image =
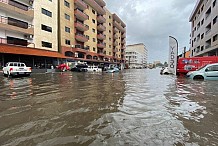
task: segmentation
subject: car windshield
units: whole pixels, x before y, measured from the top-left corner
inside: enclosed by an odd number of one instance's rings
[[[197,69],[197,71],[198,71],[205,67],[206,65],[203,66]]]

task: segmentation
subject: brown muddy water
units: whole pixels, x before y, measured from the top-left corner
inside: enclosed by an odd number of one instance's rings
[[[183,78],[177,78],[173,76],[163,76],[159,75],[159,69],[155,69],[149,70],[143,69],[141,70],[126,70],[120,73],[110,74],[71,73],[33,74],[29,77],[23,78],[6,78],[0,75],[0,146],[88,146],[86,145],[95,146],[218,146],[218,81],[193,81]]]

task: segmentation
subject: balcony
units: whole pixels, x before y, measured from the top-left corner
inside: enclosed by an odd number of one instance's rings
[[[88,9],[87,8],[87,4],[85,3],[81,0],[75,0],[74,2],[77,7],[78,8],[82,10]]]
[[[103,7],[106,6],[106,2],[105,4],[104,0],[95,0],[99,5]]]
[[[85,35],[78,33],[76,33],[75,38],[77,41],[82,42],[87,42],[88,40],[88,39]]]
[[[0,0],[0,9],[4,10],[8,12],[15,13],[13,14],[20,15],[22,17],[26,16],[24,17],[26,18],[33,19],[34,15],[34,9],[32,7],[28,6],[25,5],[15,1],[5,0]]]
[[[114,41],[113,45],[116,46],[118,45],[118,42],[116,41]]]
[[[113,30],[115,34],[116,33],[119,31],[115,26]]]
[[[88,15],[86,14],[82,11],[78,9],[77,10],[76,8],[75,13],[76,18],[82,21],[84,21],[88,19]]]
[[[98,39],[101,40],[105,40],[106,36],[101,33],[100,32],[97,36]]]
[[[123,33],[121,36],[121,38],[126,38],[126,33]]]
[[[75,28],[78,30],[83,32],[88,30],[89,28],[89,26],[82,23],[78,21],[76,21],[75,24]]]
[[[122,33],[126,32],[125,28],[120,25],[122,24],[120,24],[116,21],[114,21],[113,24],[115,27],[119,29]]]
[[[118,39],[118,35],[116,34],[114,34],[114,39]]]
[[[125,44],[126,42],[126,40],[124,38],[121,42],[121,44]]]
[[[97,21],[100,23],[105,23],[106,21],[106,20],[102,15],[98,15],[97,17]]]
[[[101,1],[103,0],[95,0],[97,1],[93,0],[84,0],[84,2],[85,2],[89,5],[94,9],[96,10],[98,14],[105,15],[106,13],[106,11],[102,8],[103,7],[99,5],[96,1],[100,2]]]
[[[106,29],[106,27],[101,24],[100,23],[97,27],[97,30],[101,31],[105,31]]]
[[[5,29],[3,30],[8,30],[20,33],[28,34],[32,35],[34,34],[34,30],[33,25],[29,24],[26,22],[22,21],[12,18],[8,17],[0,16],[0,28]]]
[[[105,56],[104,52],[99,50],[97,51],[98,55],[99,56]]]
[[[98,42],[97,47],[100,48],[105,48],[106,46],[104,43]]]
[[[75,48],[73,48],[73,51],[79,52],[86,53],[89,51],[89,48],[79,45],[75,45]]]

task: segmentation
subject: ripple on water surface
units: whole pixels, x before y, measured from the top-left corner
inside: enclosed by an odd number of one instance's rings
[[[176,145],[195,146],[212,146],[218,145],[218,121],[217,116],[218,112],[217,89],[216,82],[197,82],[172,76],[161,76],[158,69],[150,70],[141,69],[143,70],[126,70],[120,73],[114,74],[64,73],[44,74],[34,74],[27,78],[20,78],[10,79],[1,77],[0,81],[1,85],[0,100],[0,145],[11,145],[15,146],[32,145],[42,146],[55,145],[90,145],[96,146],[109,145],[113,146],[124,145],[172,146]]]

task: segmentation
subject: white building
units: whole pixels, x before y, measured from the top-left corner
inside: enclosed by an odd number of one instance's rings
[[[142,43],[138,43],[140,44],[127,45],[126,50],[126,61],[127,65],[131,68],[143,68],[147,66],[147,56],[148,52],[144,44]]]
[[[218,56],[218,4],[217,0],[198,0],[194,9],[189,19],[191,23],[191,37],[190,41],[191,49],[191,56]]]

